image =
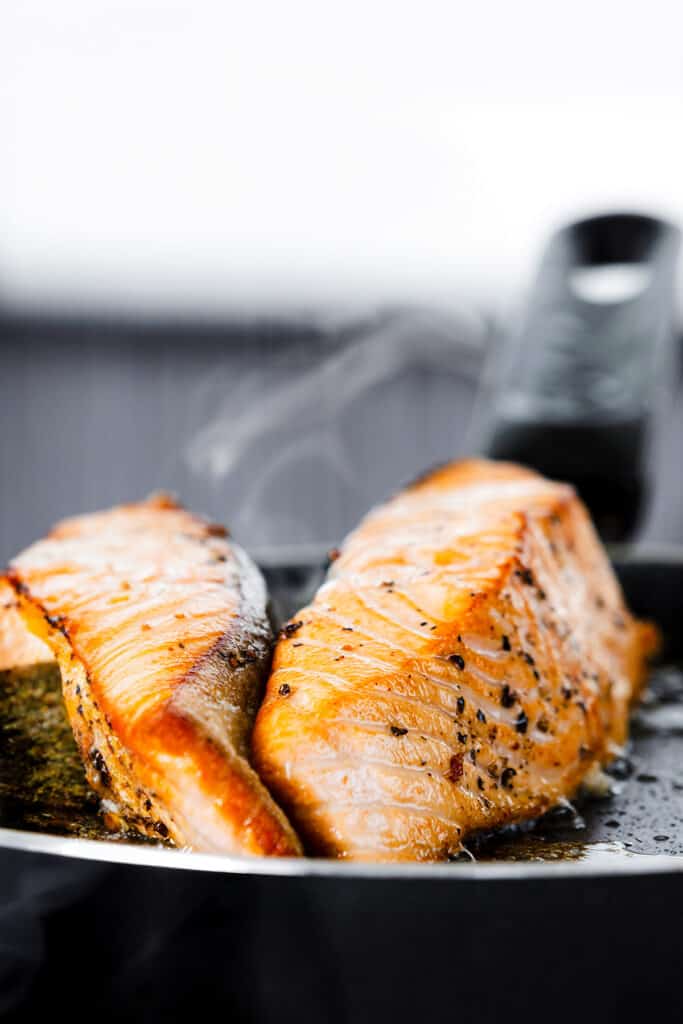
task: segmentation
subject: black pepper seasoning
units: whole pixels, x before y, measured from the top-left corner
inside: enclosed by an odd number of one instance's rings
[[[509,685],[507,683],[503,685],[501,693],[501,705],[505,708],[509,708],[513,706],[516,700],[516,694],[511,690]]]
[[[104,757],[98,749],[93,748],[90,753],[90,759],[95,770],[100,776],[101,783],[106,787],[108,787],[110,783],[110,776]]]
[[[526,733],[528,725],[528,719],[526,714],[524,710],[521,710],[515,722],[515,728],[518,733]]]

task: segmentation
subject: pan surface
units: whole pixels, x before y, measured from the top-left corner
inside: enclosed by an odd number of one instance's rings
[[[654,619],[663,630],[664,646],[660,663],[653,667],[649,690],[633,717],[629,750],[609,768],[613,791],[601,799],[580,798],[575,805],[551,812],[535,824],[476,839],[469,844],[470,855],[447,865],[360,865],[313,859],[280,859],[225,857],[195,854],[125,835],[112,836],[103,826],[96,801],[86,785],[61,700],[59,673],[55,666],[43,665],[0,673],[0,847],[107,862],[245,875],[354,878],[491,879],[552,876],[683,872],[683,642],[679,635],[683,608],[683,548],[615,548],[612,558],[632,609],[638,616]],[[263,553],[261,561],[269,586],[276,620],[282,621],[304,604],[319,584],[325,570],[319,552]]]

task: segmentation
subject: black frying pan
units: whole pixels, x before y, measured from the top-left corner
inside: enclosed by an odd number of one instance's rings
[[[274,1021],[477,1020],[621,1021],[658,1013],[679,1017],[678,902],[683,893],[683,689],[678,663],[682,656],[683,552],[625,548],[612,553],[630,605],[638,614],[658,620],[665,638],[663,661],[653,674],[653,695],[635,717],[632,748],[611,770],[618,793],[546,817],[532,829],[483,838],[474,849],[477,860],[436,866],[358,866],[316,861],[268,861],[205,857],[139,844],[71,835],[63,810],[18,788],[1,801],[0,878],[13,881],[0,906],[0,999],[15,1007],[14,1020],[66,1008],[71,1018],[179,1019],[191,1013],[220,1011],[234,1020]],[[646,293],[629,299],[631,317],[620,308],[590,312],[594,331],[608,328],[618,312],[621,324],[648,323],[632,353],[626,388],[606,407],[599,387],[584,405],[586,382],[596,381],[590,346],[575,348],[585,356],[580,375],[564,341],[548,370],[538,333],[531,332],[533,353],[519,388],[512,370],[523,361],[518,354],[493,389],[486,448],[495,454],[522,459],[577,483],[606,535],[623,537],[633,530],[647,493],[646,452],[667,329],[675,231],[646,219],[622,217],[575,226],[550,245],[550,268],[540,274],[558,287],[578,255],[585,261],[625,260],[626,240],[640,239],[628,260],[655,262]],[[265,567],[277,615],[285,617],[304,602],[324,571],[320,559],[285,555]],[[551,383],[567,388],[569,414],[552,419]],[[21,779],[23,766],[5,742],[1,777]],[[527,326],[560,302],[549,287],[546,301],[532,300]],[[518,390],[518,404],[506,403],[505,379]],[[99,826],[91,808],[82,807],[82,824]],[[591,240],[593,228],[609,237]],[[626,435],[631,456],[622,453]]]

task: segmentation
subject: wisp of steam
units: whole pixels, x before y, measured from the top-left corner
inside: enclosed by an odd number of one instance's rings
[[[296,522],[302,505],[286,497],[287,488],[303,492],[331,526],[319,525],[317,532],[330,541],[349,525],[364,502],[378,500],[387,486],[394,487],[430,463],[457,454],[463,444],[463,426],[471,410],[472,395],[490,330],[479,316],[417,311],[388,312],[358,327],[332,331],[314,347],[288,346],[268,360],[267,366],[249,370],[229,384],[225,398],[187,445],[184,454],[188,469],[230,497],[230,523],[253,544],[267,545],[304,537]],[[322,478],[334,476],[334,494]],[[431,433],[427,421],[436,418]],[[374,478],[377,494],[368,481]]]

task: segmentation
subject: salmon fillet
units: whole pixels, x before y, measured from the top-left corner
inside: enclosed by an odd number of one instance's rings
[[[0,577],[0,671],[50,662],[54,661],[52,653],[46,645],[27,629],[25,624],[17,609],[17,603],[14,591],[10,584]]]
[[[111,826],[124,824],[148,836],[169,837],[178,845],[209,852],[289,855],[301,852],[298,838],[248,762],[248,740],[270,661],[271,637],[263,578],[242,550],[228,541],[225,530],[193,516],[163,495],[142,502],[64,521],[12,561],[6,576],[16,595],[17,609],[28,628],[53,651],[61,670],[64,700],[89,783],[101,796]]]
[[[441,860],[457,854],[468,834],[536,817],[572,793],[614,755],[627,736],[629,707],[642,684],[652,633],[629,615],[616,579],[586,511],[572,489],[514,465],[473,460],[438,469],[371,513],[347,540],[317,596],[283,630],[253,737],[254,762],[265,782],[282,803],[311,852],[358,860]]]

